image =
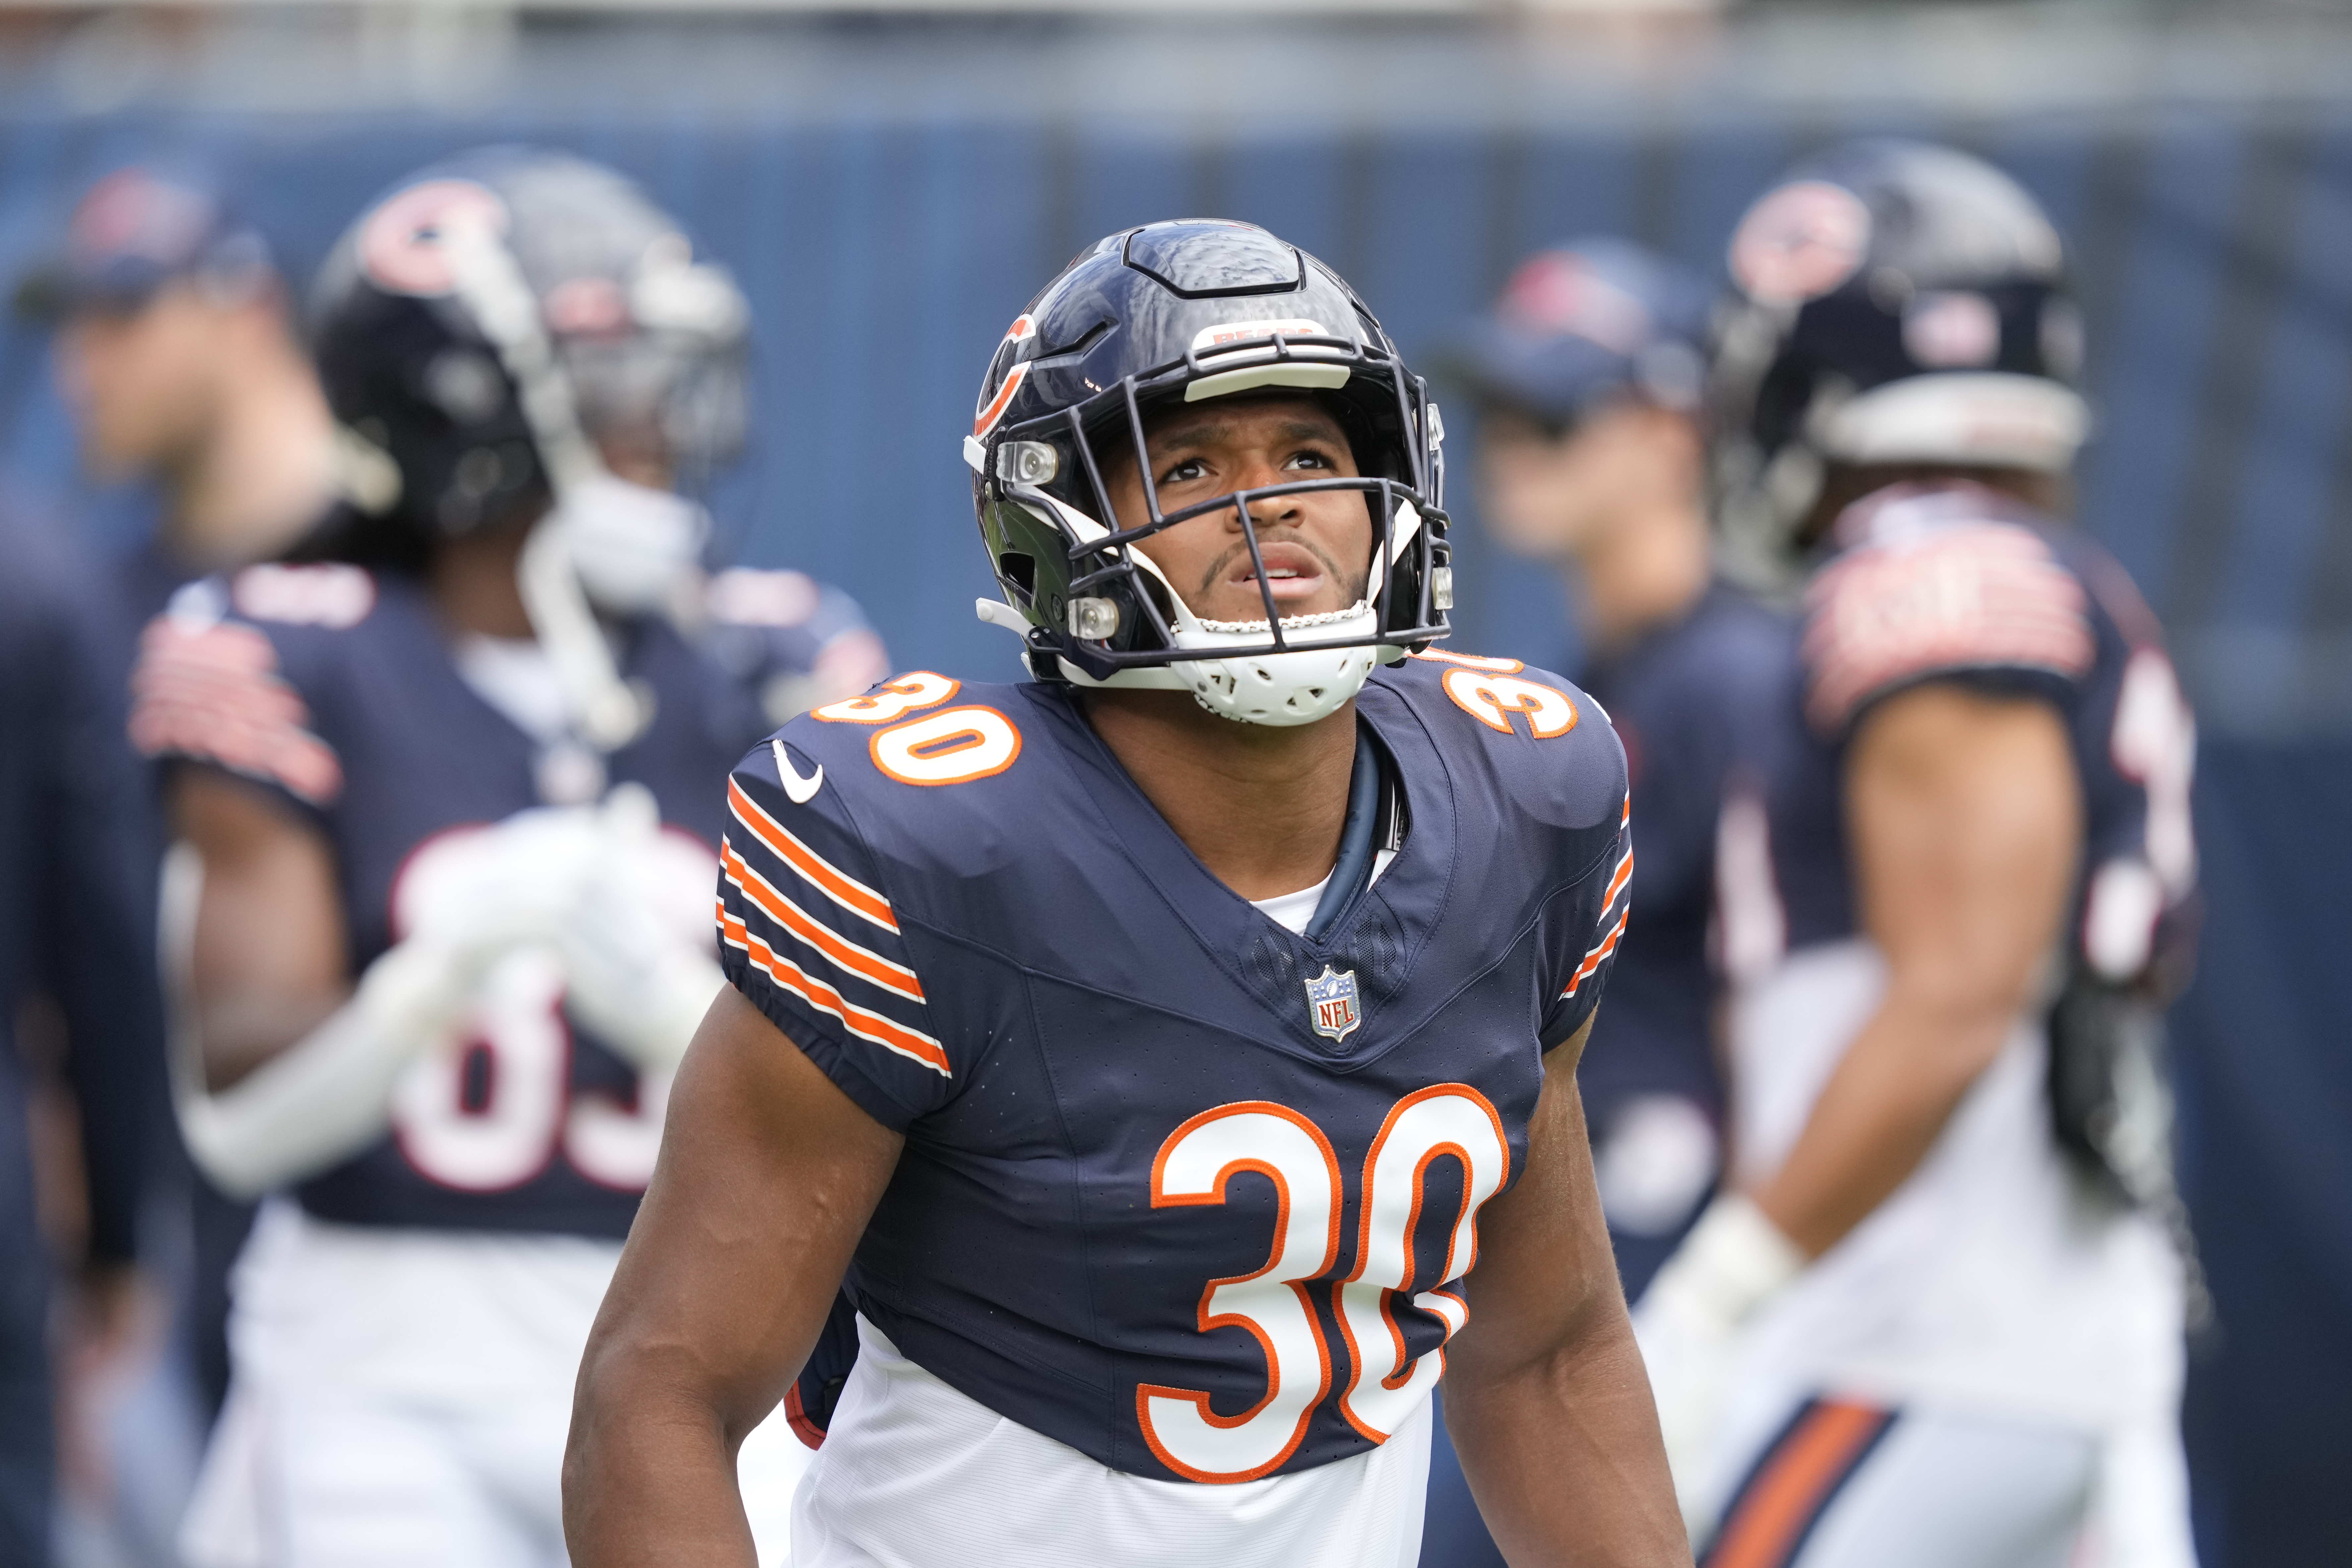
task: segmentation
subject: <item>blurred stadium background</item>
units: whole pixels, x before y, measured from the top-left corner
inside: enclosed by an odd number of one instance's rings
[[[1425,361],[1534,245],[1576,233],[1622,232],[1718,274],[1729,226],[1780,166],[1826,140],[1874,131],[1946,138],[2001,163],[2042,198],[2071,242],[2087,313],[2098,436],[2084,465],[2079,516],[2132,570],[2170,627],[2202,726],[2199,811],[2210,903],[2200,976],[2177,1016],[2186,1179],[2221,1320],[2197,1348],[2188,1416],[2202,1547],[2210,1568],[2341,1560],[2352,1529],[2352,975],[2343,889],[2352,886],[2352,7],[2090,3],[1940,6],[1470,0],[1040,0],[1014,10],[973,0],[709,0],[698,5],[255,3],[186,6],[14,5],[0,9],[0,274],[13,278],[48,243],[89,180],[132,158],[193,156],[223,174],[299,279],[376,187],[438,153],[496,139],[568,145],[639,176],[740,279],[752,302],[760,356],[753,447],[709,497],[739,560],[806,567],[858,595],[902,664],[1010,673],[1011,644],[970,614],[986,582],[958,449],[979,367],[1029,292],[1086,239],[1130,222],[1187,214],[1261,221],[1330,260],[1378,306],[1410,357]],[[0,486],[105,547],[141,532],[145,497],[84,487],[37,331],[0,321]],[[1485,549],[1458,470],[1462,647],[1551,661],[1572,638],[1549,575]]]

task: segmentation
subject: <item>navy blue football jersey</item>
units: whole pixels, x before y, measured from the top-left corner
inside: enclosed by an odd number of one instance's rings
[[[799,719],[742,762],[731,781],[719,912],[729,977],[856,1103],[907,1138],[896,1173],[855,1256],[846,1293],[908,1356],[969,1396],[1116,1469],[1163,1479],[1230,1482],[1328,1463],[1383,1441],[1430,1392],[1467,1310],[1453,1288],[1473,1262],[1476,1208],[1517,1179],[1548,1050],[1591,1016],[1625,922],[1632,863],[1622,754],[1605,715],[1567,682],[1513,662],[1432,654],[1374,672],[1357,713],[1388,760],[1410,824],[1400,852],[1321,942],[1292,933],[1228,889],[1192,856],[1097,738],[1066,688],[971,685],[920,671]]]
[[[725,573],[713,581],[714,626],[691,642],[664,619],[639,619],[621,628],[620,673],[655,697],[652,724],[633,742],[599,761],[575,742],[536,740],[466,681],[428,590],[415,578],[338,564],[260,566],[189,585],[146,630],[137,678],[132,738],[152,757],[224,769],[251,782],[324,835],[334,853],[353,977],[397,941],[417,870],[466,832],[553,800],[565,805],[631,781],[651,791],[665,823],[716,852],[725,811],[716,794],[742,747],[772,726],[771,707],[830,674],[837,693],[879,674],[880,646],[844,598],[793,574]],[[461,1051],[425,1058],[395,1089],[390,1137],[299,1187],[310,1213],[346,1224],[624,1237],[656,1152],[667,1081],[636,1071],[563,1012],[561,971],[541,954],[494,969]]]
[[[1726,824],[1721,890],[1724,955],[1734,973],[1757,973],[1785,952],[1850,938],[1858,929],[1841,776],[1844,744],[1876,701],[1926,682],[1952,682],[1996,694],[2031,696],[2053,704],[2072,731],[2086,830],[2074,943],[2077,959],[2109,981],[2132,981],[2162,957],[2194,888],[2197,861],[2189,808],[2195,730],[2154,617],[2121,567],[2085,534],[2054,526],[2012,500],[1970,484],[1882,491],[1840,519],[1832,555],[1809,585],[1801,641],[1774,697],[1759,797],[1736,804]]]
[[[1640,919],[1630,928],[1611,982],[1611,1006],[1595,1026],[1579,1073],[1588,1115],[1598,1126],[1617,1105],[1645,1093],[1673,1092],[1719,1116],[1723,1098],[1711,1046],[1712,973],[1708,951],[1716,844],[1725,793],[1752,747],[1761,716],[1778,690],[1794,633],[1788,620],[1729,585],[1716,584],[1684,616],[1584,674],[1584,687],[1611,714],[1624,747],[1642,847],[1632,887]]]

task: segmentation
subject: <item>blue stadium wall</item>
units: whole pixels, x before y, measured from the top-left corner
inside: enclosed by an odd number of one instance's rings
[[[1791,158],[1834,137],[1872,132],[1948,136],[2002,163],[2041,196],[2075,251],[2088,317],[2099,431],[2082,468],[2078,516],[2132,571],[2171,628],[2204,731],[2199,802],[2210,905],[2201,973],[2177,1016],[2185,1177],[2221,1321],[2195,1349],[2189,1415],[2200,1541],[2213,1568],[2337,1560],[2352,1519],[2352,973],[2343,905],[2352,879],[2352,103],[2266,107],[2179,95],[1958,118],[1882,100],[1863,109],[1685,94],[1573,117],[1422,114],[1391,98],[1310,123],[1066,113],[1008,85],[1004,96],[872,109],[840,92],[823,113],[670,92],[655,107],[553,89],[511,95],[520,108],[255,112],[144,107],[90,113],[21,93],[0,110],[0,266],[14,277],[87,180],[126,160],[160,153],[206,160],[226,175],[301,276],[372,191],[435,156],[489,140],[562,143],[640,177],[743,282],[760,342],[755,445],[710,496],[738,560],[804,567],[858,595],[902,664],[1009,677],[1012,640],[972,619],[972,597],[989,591],[959,452],[981,366],[1030,293],[1085,241],[1131,222],[1191,214],[1260,221],[1327,258],[1357,284],[1411,356],[1428,357],[1534,244],[1590,231],[1631,234],[1714,272],[1742,204]],[[142,497],[82,486],[37,332],[0,324],[0,484],[112,546],[141,527]],[[1460,647],[1555,662],[1574,646],[1555,584],[1481,541],[1455,418]]]

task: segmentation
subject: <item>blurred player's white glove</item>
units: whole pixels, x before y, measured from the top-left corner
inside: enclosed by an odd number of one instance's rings
[[[619,785],[598,809],[594,861],[557,935],[567,982],[567,1005],[583,1025],[644,1071],[674,1069],[725,979],[712,952],[712,891],[716,868],[708,849],[688,838],[662,831],[655,799],[641,784]]]
[[[393,916],[403,940],[425,940],[459,950],[503,951],[522,942],[554,942],[599,864],[606,836],[603,811],[596,806],[529,808],[488,826],[443,834],[422,847],[401,875]]]
[[[1742,1322],[1803,1268],[1806,1258],[1747,1197],[1731,1194],[1715,1201],[1653,1281],[1633,1315],[1633,1325],[1648,1371],[1679,1502],[1696,1545],[1710,1535],[1715,1522],[1700,1493],[1702,1464],[1713,1439],[1734,1337]]]
[[[413,1059],[445,1040],[476,999],[489,967],[520,946],[551,945],[578,902],[600,848],[604,823],[594,809],[526,810],[490,826],[443,835],[425,846],[402,872],[393,915],[403,938],[369,965],[350,1001],[298,1042],[218,1095],[202,1089],[199,1049],[181,1049],[177,1110],[191,1155],[214,1183],[232,1196],[253,1196],[328,1169],[377,1140],[388,1127],[394,1084]],[[192,921],[202,862],[175,850],[168,878],[183,885],[166,897]]]
[[[249,1198],[325,1170],[374,1142],[389,1126],[392,1089],[400,1073],[422,1050],[442,1039],[476,993],[483,971],[500,951],[414,939],[394,945],[368,967],[351,1000],[299,1041],[217,1095],[184,1083],[177,1098],[180,1124],[192,1158],[214,1184],[231,1197]]]

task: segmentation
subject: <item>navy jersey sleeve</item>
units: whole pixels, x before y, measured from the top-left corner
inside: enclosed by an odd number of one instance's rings
[[[890,674],[886,649],[856,603],[845,592],[795,571],[733,568],[715,574],[707,589],[707,606],[710,616],[709,649],[721,664],[755,682],[769,727],[780,726],[808,709],[859,693]]]
[[[1547,1052],[1568,1039],[1593,1016],[1629,923],[1634,858],[1628,801],[1620,809],[1618,832],[1607,853],[1576,882],[1555,896],[1546,909],[1542,928],[1546,956],[1550,967],[1539,1037]]]
[[[730,982],[872,1117],[897,1131],[944,1103],[956,1089],[956,1065],[940,1039],[875,858],[846,808],[843,785],[820,788],[797,804],[784,787],[779,767],[791,765],[798,781],[822,776],[823,769],[803,757],[788,765],[780,737],[754,750],[731,774],[717,910],[721,962]]]
[[[1989,521],[1955,523],[1868,541],[1834,560],[1808,591],[1802,646],[1806,717],[1821,735],[1842,738],[1874,701],[1909,686],[1938,679],[2042,696],[2070,709],[2097,651],[2084,588],[2035,531],[2012,523]]]
[[[227,582],[206,580],[184,588],[143,632],[134,678],[131,736],[141,752],[153,760],[199,763],[231,772],[278,795],[299,813],[325,812],[340,797],[344,784],[341,760],[319,730],[292,645],[310,627],[343,630],[365,618],[375,599],[373,580],[354,567],[253,567]]]

